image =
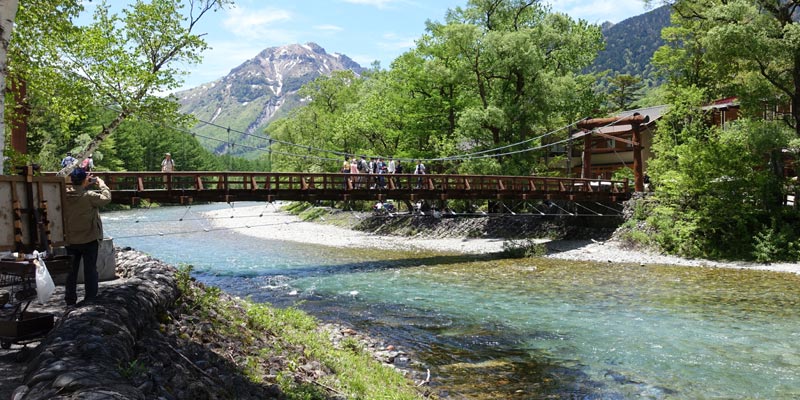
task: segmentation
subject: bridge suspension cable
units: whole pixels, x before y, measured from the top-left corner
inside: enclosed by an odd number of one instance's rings
[[[397,158],[397,160],[409,162],[419,160],[428,162],[441,161],[460,161],[478,158],[486,158],[499,157],[542,149],[565,142],[565,141],[557,142],[513,152],[494,154],[487,156],[480,156],[496,151],[518,146],[553,135],[559,132],[572,127],[586,119],[583,118],[564,126],[534,137],[518,142],[502,146],[471,153],[433,158]],[[308,151],[315,151],[343,156],[349,155],[349,153],[336,150],[325,149],[307,145],[302,145],[278,139],[241,131],[220,125],[211,122],[198,119],[201,124],[231,131],[243,135],[250,136],[268,141],[268,143],[277,143],[304,149]],[[369,155],[368,158],[388,158],[388,156],[378,155]],[[337,161],[340,159],[335,159],[320,157],[320,159],[333,160]],[[294,156],[301,156],[292,153],[284,154]],[[214,139],[221,142],[225,142],[224,140]],[[255,147],[247,146],[251,149]],[[262,150],[261,148],[254,148]]]
[[[579,135],[558,141],[518,150],[501,153],[493,153],[497,151],[523,145],[547,137],[574,126],[586,119],[584,118],[532,138],[498,147],[459,155],[431,158],[395,158],[399,161],[411,162],[418,160],[427,162],[450,161],[463,161],[501,157],[535,151],[556,146],[583,137],[603,128],[613,125],[624,117],[619,117],[613,121],[603,126],[584,132]],[[238,143],[238,147],[290,157],[336,162],[340,161],[342,156],[349,155],[349,153],[336,150],[330,150],[308,145],[304,145],[251,133],[240,131],[211,122],[198,119],[201,124],[260,139],[266,140],[270,147],[266,149]],[[220,139],[181,128],[160,124],[164,127],[205,139],[227,144],[233,147],[237,145],[234,141]],[[271,149],[272,142],[306,150],[309,154],[301,154]],[[310,154],[312,151],[336,155],[340,156],[340,158],[327,157]],[[386,156],[370,155],[369,158],[389,158]]]

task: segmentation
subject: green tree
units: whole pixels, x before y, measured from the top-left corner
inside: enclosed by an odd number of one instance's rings
[[[629,108],[640,96],[639,91],[642,89],[643,85],[641,78],[637,76],[633,76],[625,74],[620,74],[609,79],[611,85],[613,89],[610,93],[610,97],[614,106],[618,110],[624,110]]]
[[[709,87],[718,85],[739,96],[748,113],[754,114],[760,111],[765,101],[772,105],[784,103],[791,104],[791,117],[785,120],[800,138],[800,24],[796,21],[800,5],[795,1],[749,0],[678,0],[670,3],[673,8],[673,23],[676,27],[664,31],[671,50],[660,51],[656,58],[659,64],[666,67],[669,74],[683,77],[686,83]],[[720,92],[715,90],[708,93],[714,95]]]
[[[787,126],[767,121],[752,122],[743,118],[723,129],[708,125],[706,116],[700,107],[707,95],[699,88],[673,88],[670,112],[660,120],[653,145],[655,157],[649,161],[648,172],[656,188],[656,196],[659,206],[646,215],[646,220],[658,233],[650,237],[665,251],[691,257],[753,259],[765,260],[757,251],[759,241],[771,240],[769,249],[776,245],[788,251],[771,252],[772,259],[794,259],[799,255],[789,252],[790,244],[800,238],[800,231],[787,222],[797,217],[775,200],[783,198],[785,180],[768,168],[768,154],[787,145],[793,135]]]
[[[43,11],[34,7],[21,7],[18,17],[19,24],[12,37],[10,66],[19,78],[28,82],[30,91],[36,96],[52,99],[52,106],[62,117],[65,126],[70,126],[70,121],[85,118],[86,109],[111,105],[117,111],[113,117],[100,125],[77,158],[93,153],[103,141],[129,117],[136,115],[155,120],[180,121],[175,100],[158,95],[179,86],[180,76],[179,64],[197,62],[206,45],[201,36],[194,32],[197,22],[207,13],[228,4],[229,0],[193,0],[186,3],[176,0],[155,0],[148,2],[136,0],[118,15],[110,13],[110,7],[104,2],[98,5],[92,23],[85,26],[64,25],[63,29],[48,30],[45,19],[36,17],[41,13],[61,11],[61,6],[54,4]]]
[[[368,149],[367,142],[368,130],[362,114],[355,105],[363,79],[350,70],[334,71],[330,76],[321,76],[303,87],[300,92],[300,96],[310,99],[306,106],[296,109],[287,117],[271,123],[267,130],[269,135],[279,141],[294,143],[301,143],[309,147],[308,150],[275,142],[271,146],[272,164],[275,170],[296,171],[338,171],[341,164],[341,156],[323,152],[315,149],[341,149],[341,153],[351,153]]]
[[[602,47],[602,38],[599,28],[582,21],[574,21],[565,15],[552,13],[536,1],[507,0],[473,0],[465,7],[449,11],[445,23],[428,22],[427,32],[418,42],[417,48],[406,57],[420,57],[419,67],[413,70],[420,75],[411,81],[418,85],[416,92],[427,94],[422,98],[440,106],[432,110],[438,113],[432,120],[439,129],[436,135],[422,136],[430,139],[426,150],[432,155],[443,154],[442,150],[451,151],[466,142],[478,149],[523,141],[531,137],[536,130],[549,127],[588,112],[590,82],[578,78],[579,71],[588,65]],[[502,158],[507,173],[530,173],[530,154]],[[415,62],[406,61],[405,65],[416,66]]]

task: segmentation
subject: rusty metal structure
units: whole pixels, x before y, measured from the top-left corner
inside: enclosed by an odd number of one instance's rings
[[[195,171],[166,173],[158,172],[94,172],[95,176],[101,177],[112,191],[113,202],[120,204],[136,204],[143,199],[157,202],[185,204],[195,202],[274,201],[278,200],[301,201],[331,200],[336,201],[366,200],[381,201],[389,199],[407,201],[429,200],[440,201],[461,199],[476,200],[547,200],[590,201],[616,203],[630,198],[629,181],[529,176],[506,176],[429,174],[423,175],[399,174],[291,173],[246,172],[205,172]]]

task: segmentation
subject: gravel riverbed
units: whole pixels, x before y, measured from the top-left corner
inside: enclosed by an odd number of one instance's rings
[[[422,230],[416,234],[400,238],[396,235],[378,234],[326,223],[324,216],[321,222],[304,222],[297,216],[275,209],[265,210],[261,206],[237,208],[237,215],[253,215],[252,217],[222,218],[231,212],[226,210],[205,213],[216,226],[231,229],[241,234],[263,239],[280,240],[329,246],[334,247],[369,248],[450,252],[466,254],[483,254],[503,251],[504,245],[509,239],[494,237],[467,238],[454,235],[462,235],[464,231],[455,228]],[[535,239],[536,243],[546,243],[547,253],[545,257],[572,260],[617,263],[634,263],[642,265],[674,265],[694,267],[707,267],[764,270],[800,274],[800,263],[771,263],[767,264],[737,261],[717,261],[698,259],[689,259],[637,249],[632,249],[613,239],[559,240]],[[356,226],[362,220],[369,217],[369,213],[350,213],[351,225]],[[476,218],[461,223],[476,225]],[[449,238],[447,232],[455,236]]]

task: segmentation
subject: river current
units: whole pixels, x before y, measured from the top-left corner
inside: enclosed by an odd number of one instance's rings
[[[104,228],[117,246],[129,246],[174,265],[192,264],[195,278],[229,292],[256,301],[300,308],[324,320],[341,321],[405,350],[431,371],[432,387],[445,399],[531,399],[542,398],[597,399],[800,399],[800,276],[782,273],[690,267],[578,262],[544,259],[497,259],[468,255],[335,248],[282,241],[256,239],[227,230],[217,230],[199,213],[205,210],[228,209],[225,218],[238,218],[244,212],[225,204],[184,207],[170,207],[103,213]]]

